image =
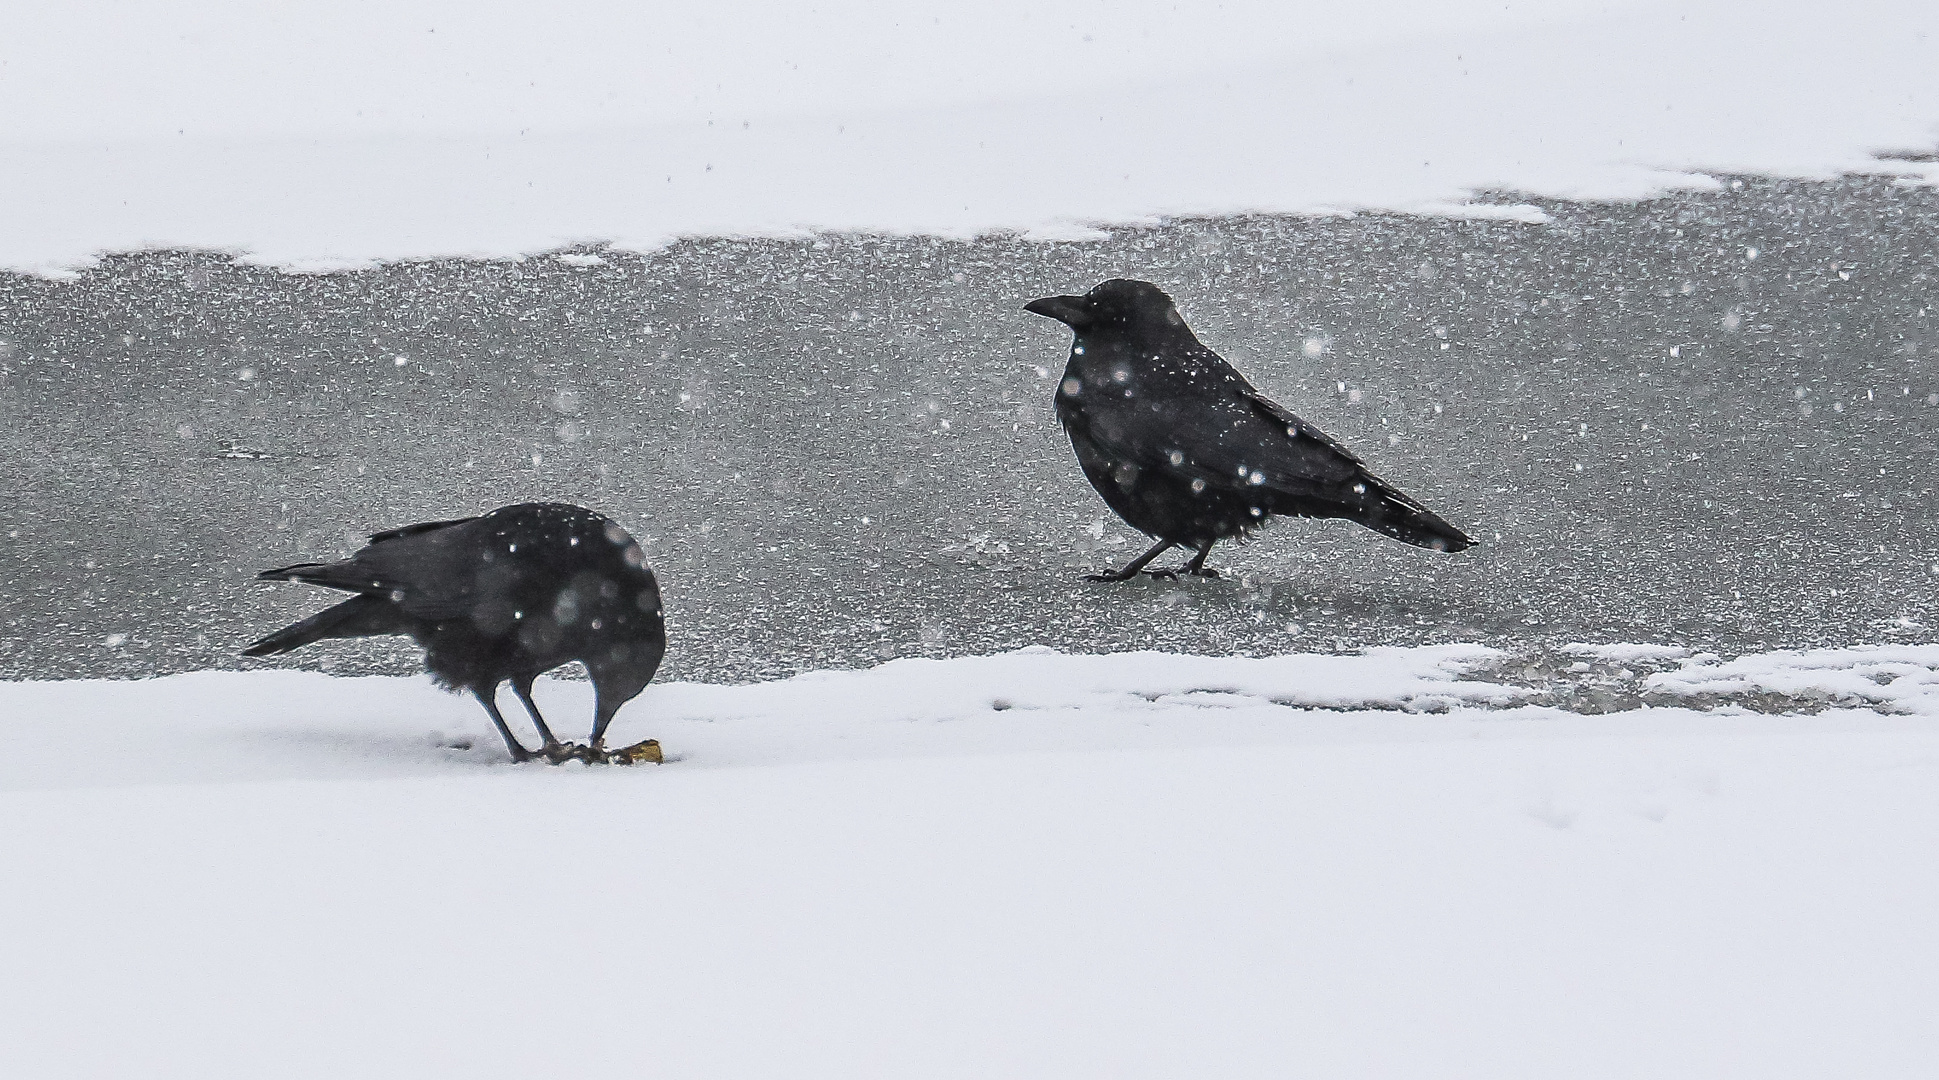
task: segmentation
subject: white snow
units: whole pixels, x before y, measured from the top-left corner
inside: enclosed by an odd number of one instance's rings
[[[1616,643],[1606,644],[1572,643],[1560,647],[1562,653],[1615,662],[1662,661],[1680,659],[1690,655],[1690,650],[1684,647],[1642,643]]]
[[[476,706],[415,679],[209,672],[141,682],[0,683],[0,715],[14,752],[1,759],[0,1036],[11,1076],[986,1077],[1911,1077],[1927,1075],[1939,1042],[1939,862],[1939,698],[1890,690],[1870,675],[1932,687],[1939,650],[1889,647],[1688,660],[1675,674],[1700,693],[1775,687],[1782,673],[1875,696],[1811,716],[1658,707],[1591,717],[1525,704],[1500,653],[1474,645],[1340,657],[1067,656],[1042,650],[946,661],[912,660],[749,686],[654,685],[620,715],[619,738],[659,737],[675,761],[629,769],[511,767]],[[584,683],[547,680],[538,693],[558,729],[579,732],[590,703]]]
[[[1650,689],[1679,696],[1736,695],[1764,692],[1805,700],[1818,700],[1939,717],[1939,645],[1879,645],[1766,653],[1725,661],[1713,656],[1694,657],[1677,670],[1655,673],[1645,680]]]
[[[1534,207],[1467,206],[1478,188],[1609,199],[1716,182],[1704,169],[1820,175],[1878,166],[1930,183],[1939,165],[1874,161],[1874,150],[1930,150],[1939,131],[1939,8],[1922,0],[1855,0],[1835,5],[1722,1],[1518,4],[1400,0],[1346,6],[1304,0],[1177,4],[1159,0],[783,5],[737,0],[705,5],[395,3],[292,7],[177,0],[160,4],[50,4],[14,13],[0,42],[0,199],[11,211],[0,237],[0,267],[58,271],[101,252],[164,244],[219,248],[271,265],[310,270],[449,254],[501,257],[597,242],[641,250],[687,234],[796,234],[803,230],[869,230],[962,236],[1009,228],[1043,240],[1091,238],[1097,224],[1230,211],[1339,212],[1368,207],[1542,219]]]

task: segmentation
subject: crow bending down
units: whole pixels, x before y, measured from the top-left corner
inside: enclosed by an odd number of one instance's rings
[[[1120,570],[1091,577],[1109,582],[1134,577],[1148,562],[1175,545],[1197,549],[1183,571],[1216,577],[1203,563],[1218,540],[1241,537],[1274,515],[1347,518],[1412,545],[1453,552],[1472,546],[1471,538],[1366,469],[1361,460],[1323,432],[1267,398],[1191,332],[1166,293],[1148,282],[1113,278],[1082,296],[1053,296],[1031,301],[1024,310],[1064,322],[1075,332],[1074,344],[1054,403],[1087,478],[1115,513],[1159,542]]]
[[[259,580],[293,580],[354,593],[352,598],[264,638],[244,649],[244,656],[273,656],[325,639],[407,634],[426,649],[425,668],[446,690],[471,692],[485,708],[517,762],[535,757],[512,733],[495,702],[499,683],[509,680],[543,741],[539,752],[555,763],[574,758],[592,761],[659,760],[657,742],[608,752],[602,741],[615,712],[650,682],[666,650],[661,594],[639,546],[619,525],[590,510],[563,504],[524,504],[505,507],[479,517],[419,524],[374,534],[366,547],[339,563],[299,565],[261,572]],[[583,748],[559,743],[530,697],[537,675],[575,660],[584,662],[596,691],[596,707],[590,742]]]

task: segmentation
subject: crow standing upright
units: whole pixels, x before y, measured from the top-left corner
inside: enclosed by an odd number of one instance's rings
[[[1134,577],[1146,564],[1174,545],[1197,549],[1183,570],[1194,575],[1217,576],[1203,564],[1217,541],[1243,536],[1274,515],[1347,518],[1410,544],[1445,551],[1463,550],[1474,541],[1367,469],[1359,459],[1332,438],[1269,399],[1193,334],[1166,293],[1148,282],[1113,278],[1082,296],[1051,296],[1031,301],[1024,310],[1063,322],[1074,330],[1074,343],[1054,404],[1087,478],[1113,510],[1134,527],[1158,539],[1154,546],[1120,570],[1092,576],[1091,580],[1117,581]]]
[[[324,639],[407,634],[426,649],[425,668],[442,687],[476,695],[518,762],[537,756],[514,736],[496,705],[497,685],[509,680],[543,740],[539,753],[555,763],[574,758],[591,761],[659,760],[657,743],[650,741],[617,752],[604,749],[603,735],[618,709],[650,683],[665,652],[666,641],[660,591],[636,541],[619,525],[592,511],[571,505],[538,503],[504,507],[479,517],[419,524],[374,534],[367,546],[340,563],[297,565],[259,573],[258,580],[293,580],[358,594],[343,602],[257,641],[243,651],[246,656],[272,656]],[[530,697],[537,675],[575,660],[583,661],[596,691],[595,717],[588,747],[560,744]]]

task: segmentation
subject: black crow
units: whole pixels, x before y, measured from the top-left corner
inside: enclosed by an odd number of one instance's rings
[[[660,761],[658,743],[651,740],[616,752],[604,749],[604,733],[618,709],[650,683],[665,653],[666,638],[660,591],[638,543],[619,525],[590,510],[566,504],[536,503],[508,506],[477,517],[417,524],[372,535],[368,545],[343,562],[298,565],[261,572],[257,579],[298,581],[358,594],[350,599],[257,641],[242,652],[249,657],[280,654],[325,638],[408,635],[426,649],[425,668],[447,690],[473,693],[488,712],[517,762],[536,757],[516,739],[496,705],[497,687],[508,679],[536,727],[549,761]],[[596,692],[595,716],[588,746],[563,745],[555,738],[530,697],[537,675],[575,660],[584,662]]]
[[[1167,294],[1148,282],[1113,278],[1081,296],[1051,296],[1031,301],[1024,310],[1063,322],[1075,332],[1071,353],[1054,404],[1087,478],[1115,513],[1159,542],[1117,572],[1094,575],[1091,580],[1116,581],[1134,577],[1146,564],[1174,545],[1197,549],[1183,570],[1194,575],[1217,576],[1203,564],[1217,541],[1244,536],[1274,515],[1347,518],[1410,544],[1453,552],[1472,546],[1472,539],[1374,474],[1338,442],[1263,395],[1191,332]]]

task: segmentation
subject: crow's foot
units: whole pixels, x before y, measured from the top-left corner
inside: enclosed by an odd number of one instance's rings
[[[658,741],[649,739],[633,745],[616,749],[573,743],[555,743],[536,754],[527,754],[528,759],[542,756],[553,766],[575,761],[590,765],[601,764],[619,764],[660,763],[664,761]]]
[[[574,760],[589,761],[587,748],[578,744],[553,742],[545,745],[539,752],[550,764],[557,765]]]
[[[1176,580],[1179,571],[1161,570],[1139,570],[1128,574],[1113,572],[1099,574],[1087,575],[1085,580],[1091,582],[1119,582],[1129,580],[1144,575],[1157,579],[1170,580]]]
[[[1217,579],[1222,576],[1219,571],[1209,568],[1193,568],[1187,567],[1182,571],[1193,576],[1211,579]]]

